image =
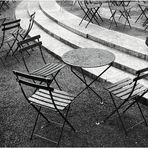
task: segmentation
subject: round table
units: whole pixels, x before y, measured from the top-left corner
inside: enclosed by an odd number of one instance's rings
[[[71,66],[71,70],[86,86],[82,91],[78,93],[76,97],[80,95],[85,89],[90,88],[101,100],[101,104],[103,104],[102,97],[89,86],[96,81],[106,70],[110,68],[112,64],[115,59],[115,58],[114,54],[108,51],[102,49],[92,48],[78,48],[80,49],[76,49],[66,52],[62,57],[63,62]],[[94,68],[104,66],[106,65],[110,65],[101,72],[101,74],[100,74],[88,84],[87,83],[84,75],[83,68]],[[80,77],[73,69],[73,67],[79,67],[81,70],[83,78]]]
[[[92,48],[78,48],[80,49],[75,49],[67,52],[62,56],[62,60],[67,64],[73,66],[85,68],[94,68],[103,66],[108,65],[114,61],[115,59],[115,58],[114,54],[108,51],[102,49]]]

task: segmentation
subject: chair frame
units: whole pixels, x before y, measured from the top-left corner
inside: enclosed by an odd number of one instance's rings
[[[130,4],[126,4],[122,2],[118,3],[117,2],[113,0],[114,1],[110,1],[108,2],[108,6],[109,8],[111,13],[111,17],[109,18],[111,21],[111,23],[109,27],[110,30],[113,20],[117,28],[117,23],[115,17],[116,12],[119,11],[120,13],[120,14],[119,21],[123,15],[124,19],[125,18],[124,28],[126,25],[126,23],[128,23],[130,28],[131,28],[131,25],[129,20],[130,16],[129,14],[131,9],[132,8],[127,6]],[[112,9],[112,4],[114,8],[115,7],[119,7],[123,9],[123,11],[115,9]]]
[[[19,41],[17,42],[25,40],[28,36],[30,32],[32,29],[34,22],[36,12],[35,12],[31,14],[30,17],[29,24],[27,30],[25,30],[21,28],[18,33],[20,34],[18,35],[22,38],[21,39],[20,41],[17,37],[17,41]],[[16,34],[16,31],[12,32],[12,34],[15,38]],[[17,52],[19,47],[17,47],[13,54],[13,55]]]
[[[32,49],[36,50],[33,48],[37,47],[40,51],[41,57],[44,64],[43,67],[40,67],[42,68],[48,64],[50,64],[46,62],[44,55],[42,51],[42,42],[40,41],[39,40],[41,36],[39,35],[37,35],[35,36],[22,41],[18,42],[19,51],[21,54],[22,59],[26,69],[28,73],[35,74],[36,74],[37,71],[41,69],[40,68],[33,71],[31,72],[28,66],[27,67],[27,62],[26,62],[24,54],[23,54],[25,50],[28,54],[29,52],[28,50]],[[47,77],[51,75],[52,79],[53,82],[54,80],[56,84],[60,90],[62,90],[56,79],[56,77],[60,71],[61,69],[65,67],[65,64],[61,64],[55,63],[53,64],[57,64],[57,68],[53,69],[55,68],[51,69],[51,71],[49,75],[40,74],[38,75],[42,75],[46,77]],[[31,45],[28,45],[31,43],[29,42],[35,42]],[[25,48],[26,43],[27,45]],[[58,66],[59,64],[59,68]]]
[[[98,21],[98,16],[101,20],[102,22],[103,20],[98,12],[98,11],[100,8],[102,4],[101,2],[99,7],[97,3],[97,5],[92,3],[90,0],[78,0],[78,3],[80,7],[84,13],[84,15],[79,24],[80,26],[81,24],[83,21],[83,20],[88,18],[88,22],[85,27],[86,29],[90,23],[91,21],[93,24],[93,19],[99,26],[100,24]],[[97,13],[97,17],[96,15]]]
[[[117,113],[122,126],[125,133],[125,135],[127,135],[127,131],[124,125],[123,121],[119,112],[119,111],[123,106],[127,104],[126,108],[125,109],[122,113],[124,113],[132,106],[136,103],[139,109],[142,116],[144,123],[145,121],[146,126],[148,125],[141,108],[139,104],[140,103],[142,103],[142,99],[145,94],[148,93],[148,88],[147,88],[143,85],[139,83],[138,82],[138,81],[147,77],[148,77],[148,73],[145,72],[148,72],[148,68],[143,68],[145,69],[138,70],[136,73],[137,76],[133,79],[127,78],[115,83],[110,86],[106,88],[105,88],[109,93],[111,97],[111,99],[115,108],[103,121],[97,123],[95,124],[99,125],[106,122],[110,117],[116,113]],[[121,99],[122,101],[123,102],[119,104],[121,105],[116,105],[115,98]],[[128,129],[130,129],[134,127],[135,125],[132,127]]]
[[[73,126],[71,124],[67,119],[68,114],[70,107],[70,105],[73,100],[68,104],[68,106],[65,116],[57,106],[54,99],[53,93],[55,89],[51,87],[50,88],[50,83],[51,85],[52,81],[51,79],[39,76],[32,75],[13,70],[13,72],[16,77],[16,81],[18,82],[22,92],[25,98],[30,105],[36,110],[38,114],[37,114],[33,128],[30,139],[32,140],[33,136],[34,135],[39,136],[39,137],[58,144],[56,145],[59,146],[63,131],[66,122],[70,128],[75,132],[75,130]],[[44,108],[60,113],[59,114],[64,120],[58,142],[51,140],[36,134],[34,134],[37,123],[40,114],[48,123],[49,123],[53,122],[51,121],[41,112],[41,108],[45,107]],[[49,90],[49,95],[51,99],[51,102],[53,106],[53,108],[48,108],[42,104],[38,103],[34,103],[28,99],[27,94],[24,89],[24,85],[29,87],[33,87],[35,90],[31,96],[36,93],[39,89],[46,90],[48,92]],[[42,82],[44,82],[44,86],[43,84]],[[55,121],[54,123],[56,123]],[[74,100],[74,97],[73,98]]]
[[[10,53],[11,52],[12,52],[12,56],[15,50],[13,50],[13,48],[17,40],[19,34],[20,24],[20,19],[16,20],[7,22],[4,22],[2,25],[2,32],[3,30],[2,41],[0,47],[1,50],[3,46],[6,42],[9,47],[9,49],[7,53],[6,54],[5,59],[7,58]],[[15,37],[10,33],[14,28],[16,31],[16,35]],[[4,39],[7,37],[10,36],[11,38],[7,40]],[[8,34],[7,31],[10,31]],[[17,59],[15,56],[14,57]]]

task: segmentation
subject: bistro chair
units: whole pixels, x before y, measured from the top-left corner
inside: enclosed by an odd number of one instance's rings
[[[141,108],[139,103],[140,103],[144,104],[143,97],[148,91],[148,88],[147,88],[143,85],[139,83],[139,81],[148,77],[148,68],[143,68],[145,69],[138,70],[136,73],[137,76],[133,79],[129,78],[126,78],[122,80],[117,82],[106,88],[105,88],[109,93],[111,97],[111,99],[115,108],[103,121],[97,123],[98,126],[100,123],[104,123],[112,116],[116,113],[117,113],[122,126],[124,130],[126,135],[127,135],[127,131],[124,125],[122,117],[120,112],[124,113],[131,107],[136,104],[137,104],[138,107],[145,123],[147,127],[147,123]],[[117,106],[117,99],[121,101],[119,104],[119,101]],[[134,127],[133,125],[132,129]]]
[[[40,35],[36,35],[38,36],[34,36],[25,40],[18,42],[19,51],[21,54],[22,59],[25,67],[28,73],[35,75],[47,77],[51,76],[53,82],[54,80],[55,82],[60,90],[61,90],[61,88],[56,79],[57,74],[59,73],[61,69],[65,67],[65,64],[59,63],[47,63],[42,50],[42,43],[43,42],[39,41],[40,37]],[[40,52],[41,57],[42,61],[42,63],[43,63],[41,67],[40,66],[37,68],[32,69],[30,65],[29,67],[29,62],[28,64],[26,57],[25,59],[25,55],[26,51],[28,54],[29,52],[32,48],[32,52],[34,50],[39,50]],[[30,57],[31,59],[31,56]]]
[[[15,51],[14,46],[17,41],[18,33],[19,35],[20,23],[20,19],[11,21],[6,22],[6,20],[2,25],[2,35],[0,37],[0,42],[1,40],[0,47],[1,52],[6,52],[6,56],[4,57],[7,58],[7,57],[11,52],[12,56],[14,51]],[[10,33],[14,30],[16,30],[16,36],[14,36]],[[7,45],[8,46],[8,50],[6,51],[6,49],[4,49],[4,45]]]
[[[94,22],[95,21],[99,26],[100,24],[98,18],[98,16],[101,20],[102,22],[103,20],[99,13],[98,12],[98,11],[100,8],[102,4],[101,2],[97,3],[98,4],[93,3],[89,0],[78,0],[78,3],[80,7],[84,13],[84,15],[79,24],[80,26],[83,21],[84,20],[88,19],[88,22],[86,26],[85,27],[86,29],[89,24]]]
[[[143,24],[144,27],[147,23],[148,18],[146,14],[146,13],[148,9],[148,4],[144,2],[140,1],[139,3],[138,1],[138,7],[140,8],[141,12],[137,19],[136,19],[135,23],[141,18],[144,16],[146,20]],[[147,29],[147,28],[146,27],[146,29]]]
[[[34,23],[35,13],[35,12],[31,14],[30,17],[29,24],[27,30],[26,30],[22,28],[20,28],[19,33],[19,34],[21,38],[21,40],[23,40],[27,38],[32,28]],[[17,33],[16,29],[14,32],[11,33],[15,36]]]
[[[131,29],[131,27],[130,23],[129,18],[131,18],[130,13],[132,7],[128,6],[126,6],[123,2],[122,4],[119,0],[119,2],[112,0],[111,0],[108,2],[108,6],[109,8],[111,13],[111,17],[110,18],[111,22],[109,28],[110,29],[113,22],[114,22],[117,28],[117,23],[116,18],[117,20],[116,16],[118,13],[119,11],[120,15],[118,19],[119,20],[120,20],[122,16],[125,20],[124,25],[125,28],[127,22],[129,26]]]
[[[26,30],[22,28],[20,28],[19,33],[19,37],[17,39],[18,42],[24,40],[28,37],[30,32],[32,29],[34,23],[35,13],[35,12],[31,14],[30,17],[29,24],[27,30]],[[12,32],[12,35],[15,37],[17,34],[17,30],[14,30],[14,32]],[[18,50],[19,47],[17,47],[13,54],[15,54]]]
[[[60,142],[62,135],[65,126],[65,122],[75,133],[75,129],[74,128],[68,120],[67,118],[70,107],[70,105],[74,99],[74,95],[70,94],[66,92],[55,89],[49,86],[52,82],[52,80],[51,79],[40,76],[27,74],[28,73],[24,73],[17,71],[13,71],[14,75],[16,76],[16,80],[18,83],[24,96],[27,101],[37,112],[37,114],[33,128],[30,139],[34,138],[33,137],[33,135],[47,140],[56,143],[58,147]],[[43,113],[43,109],[48,110],[52,113],[55,112],[59,114],[60,116],[64,121],[62,125],[62,126],[58,142],[55,141],[50,139],[47,139],[46,136],[35,134],[35,129],[37,125],[37,123],[39,119],[39,115],[43,117],[48,123],[55,123],[57,122],[49,120],[49,115],[48,118],[45,116],[45,110]],[[26,88],[30,88],[28,89],[33,91],[32,92],[30,95],[30,92],[28,93]],[[65,114],[63,113],[64,111],[65,113]],[[59,124],[59,123],[56,124],[60,125]]]
[[[0,11],[5,10],[5,8],[9,8],[9,0],[3,0],[1,1],[0,2]]]

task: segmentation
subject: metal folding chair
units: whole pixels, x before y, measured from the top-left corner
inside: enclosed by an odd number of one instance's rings
[[[99,13],[98,12],[98,11],[100,8],[102,4],[101,2],[97,3],[98,4],[93,3],[89,0],[78,0],[78,3],[80,7],[84,13],[84,15],[82,19],[79,24],[80,25],[83,21],[84,20],[88,19],[88,22],[86,26],[84,27],[86,27],[91,23],[89,22],[93,23],[94,20],[99,26],[100,24],[98,18],[102,19],[100,20],[103,21],[103,20]]]
[[[22,92],[24,96],[27,101],[37,112],[37,114],[33,128],[30,139],[34,138],[33,137],[33,135],[55,143],[59,146],[62,135],[65,126],[65,122],[75,133],[75,130],[71,123],[68,120],[68,114],[70,107],[71,102],[74,100],[74,95],[68,93],[63,91],[57,90],[49,86],[52,82],[52,80],[48,78],[46,78],[39,76],[32,75],[24,73],[17,71],[13,71],[16,77],[16,81],[18,82]],[[35,130],[39,117],[39,115],[43,117],[48,123],[52,123],[52,122],[56,123],[57,122],[49,120],[45,115],[45,112],[43,112],[43,109],[53,111],[57,113],[59,113],[60,116],[64,121],[61,125],[62,128],[60,134],[58,141],[57,143],[55,140],[48,139],[45,135],[43,136],[40,134],[35,134]],[[35,88],[34,89],[31,94],[27,92],[26,87],[33,88]],[[57,123],[59,125],[61,123]],[[65,111],[65,115],[64,113]]]
[[[139,2],[138,3],[138,7],[140,8],[141,12],[137,19],[136,19],[135,23],[141,18],[144,16],[146,19],[147,21],[148,19],[148,18],[146,14],[146,11],[148,11],[148,4],[141,1]],[[145,23],[145,21],[143,25],[144,27]]]
[[[3,0],[1,1],[0,2],[0,11],[5,10],[5,6],[7,8],[9,8],[9,1],[7,0]]]
[[[85,0],[84,2],[87,9],[90,15],[91,16],[89,21],[87,25],[85,26],[87,27],[91,21],[93,24],[93,20],[99,25],[100,25],[99,22],[98,18],[100,18],[100,19],[103,23],[103,20],[100,14],[99,15],[99,10],[102,5],[102,2],[101,1],[97,3],[92,2],[94,1],[89,0]]]
[[[22,28],[20,28],[19,33],[19,34],[21,38],[21,40],[23,40],[27,38],[32,28],[34,23],[35,13],[35,12],[31,14],[30,17],[29,24],[27,30],[26,30]],[[11,33],[15,36],[17,33],[16,29],[14,32]]]
[[[55,82],[60,90],[61,90],[61,88],[56,79],[57,74],[59,73],[61,69],[65,67],[65,64],[61,63],[47,63],[43,54],[42,47],[42,43],[43,42],[39,41],[40,37],[40,35],[39,35],[32,37],[22,41],[18,42],[19,51],[21,54],[22,59],[28,73],[35,75],[47,77],[51,76],[53,82],[54,80]],[[30,51],[31,49],[35,50],[39,50],[41,55],[41,58],[43,62],[43,64],[40,68],[40,66],[37,68],[33,70],[34,69],[31,69],[25,57],[25,52],[29,53],[29,49]]]
[[[0,39],[1,43],[0,46],[0,50],[6,52],[5,58],[7,58],[7,57],[11,52],[13,56],[13,52],[16,50],[14,49],[13,48],[17,40],[18,34],[19,34],[20,24],[20,19],[17,20],[16,20],[5,22],[2,24],[2,33],[3,33],[1,37],[0,35]],[[14,30],[16,30],[16,35],[15,37],[10,33]],[[4,50],[4,45],[8,45],[9,49],[7,52],[5,48]]]
[[[147,123],[141,108],[139,103],[143,103],[144,101],[143,96],[148,92],[148,88],[147,88],[143,85],[139,83],[140,80],[145,78],[148,77],[148,68],[144,68],[144,69],[139,70],[136,72],[137,76],[133,79],[129,78],[126,78],[122,80],[117,82],[106,88],[105,89],[110,93],[111,99],[115,108],[103,121],[97,123],[97,125],[102,124],[100,123],[105,123],[108,119],[116,113],[117,113],[122,126],[124,130],[126,135],[127,135],[127,131],[124,125],[121,115],[120,111],[122,111],[122,113],[124,113],[132,106],[136,104],[137,104],[138,107],[145,123],[147,127]],[[115,101],[117,100],[115,99],[120,99],[121,102],[120,103]],[[135,125],[131,127],[135,127]],[[131,128],[130,126],[129,130]],[[118,103],[118,105],[116,104]],[[141,123],[140,121],[139,123]],[[136,125],[138,125],[137,123]]]
[[[26,30],[22,28],[20,28],[18,34],[19,32],[19,37],[17,39],[18,42],[24,40],[28,37],[30,32],[32,28],[34,23],[35,13],[35,12],[31,14],[30,17],[29,24],[27,30]],[[15,37],[17,34],[17,30],[14,30],[12,33],[13,36]],[[13,55],[18,51],[18,46],[15,51],[14,50]]]
[[[119,1],[121,3],[118,3],[118,1],[110,0],[108,3],[108,7],[109,7],[111,13],[111,17],[110,18],[111,22],[109,28],[110,29],[113,22],[115,23],[116,27],[117,27],[116,15],[118,11],[120,14],[120,15],[118,19],[120,20],[122,16],[125,20],[124,26],[125,28],[126,24],[127,22],[130,27],[131,29],[131,27],[130,23],[129,18],[131,18],[130,16],[130,12],[132,7],[124,5],[126,4],[121,1]]]

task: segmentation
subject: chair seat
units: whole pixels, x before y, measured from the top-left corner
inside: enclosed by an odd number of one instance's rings
[[[28,100],[37,105],[42,106],[53,109],[55,109],[55,108],[52,101],[51,97],[49,93],[49,91],[41,89],[39,89],[39,90],[35,92],[36,93],[31,96],[31,98],[30,96]],[[54,91],[52,93],[54,101],[56,105],[59,110],[63,110],[74,98],[74,96],[73,95],[66,92],[54,89]]]
[[[11,35],[6,35],[4,41],[4,43],[9,42],[15,40],[15,38]],[[0,38],[0,42],[1,42],[3,37],[1,35]]]
[[[38,69],[37,69],[29,74],[44,76],[48,76],[54,73],[55,72],[56,72],[61,69],[65,66],[65,64],[53,63],[50,63],[46,64],[42,67]]]
[[[124,79],[115,83],[112,85],[106,88],[109,90],[109,91],[117,97],[119,97],[124,100],[125,99],[127,99],[132,90],[134,83],[132,79],[131,78],[128,78]],[[134,91],[131,97],[132,98],[133,98],[140,95],[146,90],[147,90],[147,88],[141,84],[137,83]]]
[[[18,33],[21,35],[22,35],[26,34],[26,30],[25,30],[21,28],[21,30],[20,28]],[[15,30],[11,33],[15,35],[17,34],[17,30]]]

